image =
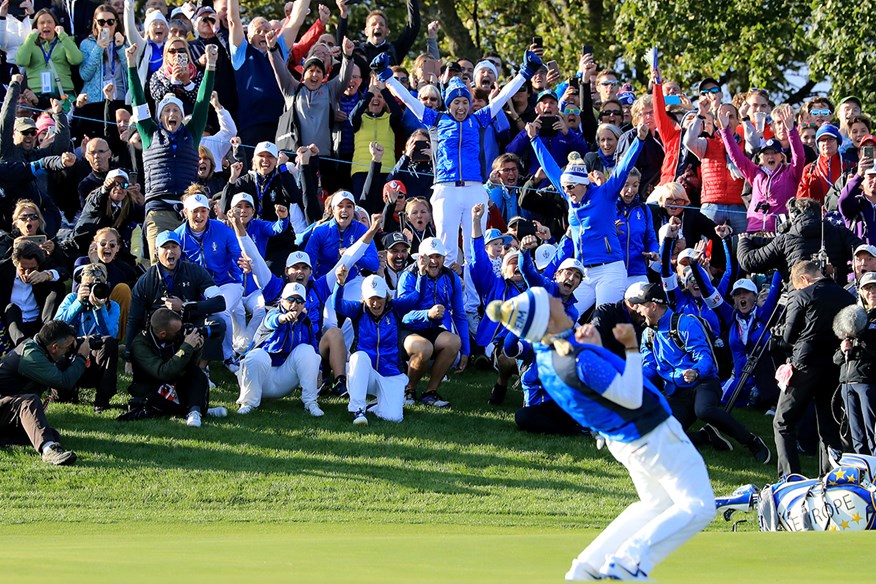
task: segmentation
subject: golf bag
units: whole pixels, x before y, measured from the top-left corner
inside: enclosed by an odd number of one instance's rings
[[[800,475],[790,475],[778,483],[770,485],[759,491],[755,485],[746,485],[737,489],[730,497],[716,498],[716,509],[723,514],[725,521],[730,521],[734,511],[757,511],[761,531],[835,531],[876,529],[876,486],[872,482],[876,473],[876,457],[846,453],[834,463],[835,467],[821,479],[808,479]]]

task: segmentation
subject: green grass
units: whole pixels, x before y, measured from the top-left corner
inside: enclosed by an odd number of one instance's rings
[[[218,374],[220,389],[213,394],[213,403],[233,410],[225,420],[207,419],[202,429],[187,428],[178,418],[122,423],[113,420],[119,412],[92,414],[87,392],[84,405],[51,405],[49,419],[80,458],[76,466],[59,468],[42,464],[31,448],[0,448],[0,569],[6,582],[58,576],[86,581],[147,581],[167,577],[176,582],[187,569],[233,581],[259,575],[301,581],[560,581],[570,559],[634,498],[632,486],[622,467],[588,438],[527,435],[516,430],[512,419],[521,394],[511,392],[505,408],[486,406],[491,375],[473,371],[449,383],[444,394],[455,403],[451,412],[419,407],[407,409],[405,422],[396,424],[373,419],[368,427],[354,427],[343,400],[324,400],[325,417],[316,420],[305,413],[298,398],[269,401],[250,416],[235,416],[231,376]],[[736,535],[719,518],[691,545],[702,551],[677,553],[660,572],[686,578],[685,562],[706,566],[705,553],[735,561],[737,547],[757,556],[764,541],[777,550],[792,546],[782,542],[817,542],[808,555],[802,550],[795,569],[826,565],[814,560],[816,547],[850,541],[843,537],[808,539],[782,534],[757,534],[753,514]],[[743,447],[728,453],[704,452],[716,494],[726,494],[744,483],[772,481],[775,465],[758,466]],[[740,417],[771,444],[770,420],[755,412],[739,412]],[[45,565],[44,545],[66,560],[46,571],[34,571],[31,560]]]

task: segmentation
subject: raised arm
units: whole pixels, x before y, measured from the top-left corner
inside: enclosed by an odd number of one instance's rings
[[[759,171],[758,167],[748,158],[736,142],[733,129],[729,123],[729,112],[726,110],[719,110],[718,121],[719,133],[731,162],[737,167],[742,175],[749,183],[753,183]]]
[[[407,22],[405,27],[398,37],[393,43],[396,54],[401,61],[414,45],[420,32],[421,24],[421,20],[420,9],[418,0],[407,0]]]
[[[306,16],[309,12],[311,0],[296,0],[293,4],[292,11],[284,24],[280,32],[287,49],[291,50]]]
[[[148,148],[151,143],[152,136],[157,129],[157,125],[151,116],[140,79],[136,67],[136,63],[138,51],[138,45],[132,43],[125,51],[128,69],[128,81],[132,100],[132,104],[136,118],[136,126],[141,138],[144,152]]]
[[[205,74],[201,82],[190,120],[186,124],[193,137],[195,147],[197,148],[206,126],[210,106],[210,102],[216,74],[215,70],[218,57],[218,45],[206,45],[206,52],[207,62]]]
[[[137,54],[138,60],[146,46],[146,41],[137,28],[134,6],[133,0],[125,0],[124,5],[124,22],[125,32],[131,45],[135,44],[140,48]]]
[[[682,140],[682,144],[701,161],[706,153],[708,143],[706,139],[701,136],[703,125],[703,119],[708,111],[708,104],[704,100],[700,100],[698,115],[693,120],[687,131],[683,133]]]
[[[272,68],[274,72],[276,82],[286,98],[287,107],[291,105],[291,99],[296,88],[301,83],[294,78],[286,65],[286,62],[277,45],[277,36],[272,30],[266,35],[266,40],[269,51],[269,57]]]
[[[229,27],[229,41],[232,47],[235,51],[241,47],[245,39],[243,26],[240,15],[240,0],[227,0],[227,15]]]
[[[540,58],[532,51],[524,52],[523,65],[520,70],[511,81],[504,86],[498,95],[495,96],[490,102],[490,115],[493,119],[502,108],[520,88],[523,84],[531,79],[543,64]]]

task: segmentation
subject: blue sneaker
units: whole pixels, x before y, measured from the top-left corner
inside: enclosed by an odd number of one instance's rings
[[[445,400],[436,392],[429,391],[423,394],[420,399],[420,403],[434,407],[441,408],[449,408],[451,404],[449,401]]]

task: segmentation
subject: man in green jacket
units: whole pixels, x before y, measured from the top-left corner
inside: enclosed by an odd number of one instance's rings
[[[86,368],[86,360],[91,350],[88,339],[83,339],[77,348],[74,328],[62,321],[54,320],[46,323],[35,337],[25,341],[5,356],[0,365],[0,444],[20,444],[29,442],[42,456],[43,461],[57,465],[73,464],[76,460],[75,452],[65,450],[60,446],[60,434],[49,425],[39,395],[49,388],[72,391]]]
[[[216,417],[224,417],[228,413],[224,407],[207,409],[209,394],[207,377],[199,365],[201,349],[208,334],[206,327],[190,327],[184,330],[181,315],[167,308],[159,308],[152,314],[148,328],[133,338],[130,349],[133,372],[133,382],[129,390],[132,396],[145,400],[145,405],[122,416],[125,421],[158,415],[185,415],[187,427],[201,427],[201,413]]]

